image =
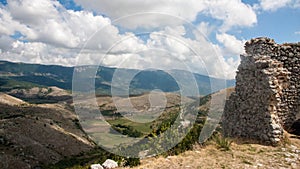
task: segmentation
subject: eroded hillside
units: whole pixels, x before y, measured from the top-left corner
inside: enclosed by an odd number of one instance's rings
[[[0,153],[1,151],[0,160],[0,168],[30,168],[47,164],[53,164],[69,156],[76,155],[82,152],[89,151],[94,145],[82,130],[76,115],[65,105],[59,104],[51,104],[34,105],[26,103],[10,96],[10,104],[5,104],[8,100],[6,94],[5,102],[0,103]]]

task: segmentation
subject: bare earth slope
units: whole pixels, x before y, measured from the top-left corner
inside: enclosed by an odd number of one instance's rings
[[[46,105],[48,104],[40,105],[24,105],[14,106],[0,103],[0,168],[33,168],[37,166],[41,166],[47,164],[53,164],[69,156],[75,155],[89,150],[93,147],[93,143],[87,139],[86,135],[81,129],[76,116],[64,105],[56,104]]]
[[[22,100],[11,96],[4,93],[0,93],[0,103],[11,105],[18,105],[25,104],[27,103]]]
[[[28,89],[14,89],[8,92],[8,94],[21,99],[30,100],[44,100],[53,101],[50,103],[54,103],[60,101],[64,101],[72,98],[70,93],[67,92],[67,91],[57,87],[53,86],[51,87],[35,87]]]

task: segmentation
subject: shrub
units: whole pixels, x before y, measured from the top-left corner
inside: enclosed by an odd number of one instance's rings
[[[135,137],[135,138],[143,136],[143,133],[135,129],[131,126],[124,125],[118,124],[116,125],[112,125],[112,128],[117,131],[123,134],[123,135],[127,135],[131,137]]]
[[[214,135],[212,139],[217,146],[218,148],[219,149],[223,151],[229,151],[230,149],[231,143],[232,145],[232,140],[231,140],[228,138],[223,137],[221,134],[218,134]]]
[[[140,165],[140,159],[138,158],[129,158],[125,159],[125,161],[124,166],[128,166],[132,167]]]

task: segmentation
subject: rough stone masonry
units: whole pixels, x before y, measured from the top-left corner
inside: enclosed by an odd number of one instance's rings
[[[288,44],[276,44],[273,39],[265,38],[257,38],[246,42],[245,47],[246,54],[241,55],[241,60],[236,77],[236,86],[235,91],[226,102],[223,116],[222,125],[224,136],[237,137],[258,140],[268,144],[278,144],[282,139],[284,130],[290,131],[293,123],[299,119],[300,109],[299,97],[300,91],[300,43]]]

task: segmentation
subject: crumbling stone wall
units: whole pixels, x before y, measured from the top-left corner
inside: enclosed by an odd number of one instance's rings
[[[249,41],[245,44],[246,55],[241,55],[241,63],[238,69],[236,80],[236,86],[235,91],[226,102],[223,117],[222,126],[225,136],[246,138],[260,140],[272,144],[277,144],[283,137],[283,130],[289,130],[293,122],[297,120],[297,115],[300,114],[299,100],[300,82],[300,43],[296,44],[284,44],[280,45],[275,43],[274,40],[267,38],[257,38]]]

